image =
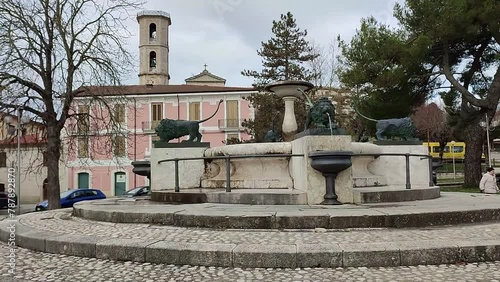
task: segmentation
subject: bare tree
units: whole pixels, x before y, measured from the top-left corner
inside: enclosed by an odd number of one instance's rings
[[[417,108],[412,118],[419,133],[419,137],[428,142],[440,142],[440,158],[442,159],[443,155],[443,151],[446,145],[452,138],[452,131],[451,127],[447,123],[446,112],[438,107],[435,103],[429,103],[431,104],[421,106]]]
[[[328,46],[323,46],[315,42],[311,44],[314,51],[313,52],[319,55],[309,62],[309,67],[312,73],[314,74],[312,83],[319,89],[324,88],[329,88],[338,87],[339,83],[338,78],[336,74],[337,62],[336,45],[336,41],[334,40],[327,45]]]
[[[50,209],[58,208],[60,204],[59,164],[62,145],[61,132],[68,121],[79,116],[79,113],[71,110],[74,101],[81,91],[83,85],[118,85],[122,76],[132,69],[130,63],[134,61],[125,47],[125,39],[130,35],[123,23],[130,17],[130,12],[139,8],[143,4],[137,0],[117,0],[109,1],[87,0],[4,0],[0,6],[0,48],[3,52],[0,56],[0,89],[3,89],[0,110],[12,111],[21,107],[35,119],[43,123],[47,130],[47,143],[46,147],[48,172],[48,197]]]

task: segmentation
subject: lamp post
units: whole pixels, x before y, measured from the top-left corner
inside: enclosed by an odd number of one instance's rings
[[[451,150],[453,166],[453,179],[456,179],[456,173],[455,160],[454,149],[455,141],[451,141],[451,147],[452,145]]]
[[[490,143],[489,132],[489,123],[488,116],[489,115],[485,114],[485,118],[486,120],[485,124],[486,130],[487,144],[488,162],[488,166],[490,167],[492,166],[491,157]]]
[[[489,131],[494,129],[494,128],[498,126],[498,121],[493,121],[492,124],[492,128],[490,128],[490,124],[488,116],[488,114],[485,114],[485,121],[481,121],[480,124],[480,126],[485,128],[486,132],[487,144],[488,164],[489,167],[493,166],[492,165],[491,152],[490,139],[489,135]]]
[[[17,210],[17,214],[20,215],[21,213],[20,206],[21,208],[21,189],[20,185],[21,155],[20,148],[22,132],[25,124],[29,122],[29,120],[27,117],[23,117],[22,115],[24,108],[20,105],[17,109],[17,122],[13,125],[13,120],[11,116],[5,116],[4,121],[9,127],[12,126],[14,127],[14,132],[9,132],[9,134],[17,134],[17,154],[16,177],[15,182],[16,184],[16,188]]]

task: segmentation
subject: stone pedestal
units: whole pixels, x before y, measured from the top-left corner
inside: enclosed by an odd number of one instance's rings
[[[353,178],[353,187],[366,187],[383,186],[387,185],[385,177],[378,175],[374,174],[371,169],[372,163],[378,158],[375,154],[382,154],[382,147],[371,143],[352,142],[351,146],[354,154],[374,154],[373,156],[354,156],[352,160]]]
[[[284,188],[292,189],[293,185],[293,181],[289,172],[289,158],[236,158],[247,155],[272,154],[291,154],[291,143],[287,142],[276,142],[275,143],[235,144],[211,148],[204,152],[206,157],[217,156],[234,156],[235,158],[230,159],[230,176],[232,188],[251,189]],[[205,165],[205,173],[201,183],[203,188],[224,188],[226,185],[226,160],[222,159],[215,159],[212,161],[207,161]]]
[[[309,205],[316,205],[321,203],[324,199],[326,182],[324,176],[318,171],[311,167],[311,160],[309,153],[315,151],[351,151],[351,136],[338,135],[334,136],[306,136],[292,141],[292,154],[304,154],[304,158],[296,157],[291,158],[290,165],[291,174],[294,179],[294,188],[306,192]],[[352,168],[348,168],[337,175],[336,182],[336,193],[340,202],[345,203],[353,203],[353,193]]]
[[[381,156],[374,160],[369,167],[371,172],[384,177],[387,185],[398,185],[403,187],[406,183],[406,161],[404,156]],[[429,160],[426,158],[410,156],[410,179],[411,185],[422,186],[428,187],[430,182],[429,167]],[[420,154],[424,155],[428,155],[427,148],[423,145],[384,145],[379,147],[382,153]]]
[[[158,164],[158,161],[167,159],[182,158],[190,158],[203,157],[206,147],[176,147],[172,148],[153,148],[151,154],[151,190],[155,191],[162,190],[171,190],[175,189],[175,161],[165,162]],[[204,172],[204,160],[188,160],[186,161],[179,161],[178,165],[179,167],[179,185],[180,189],[187,188],[200,188],[200,180]]]
[[[283,97],[283,99],[285,103],[285,109],[284,118],[282,126],[283,138],[285,142],[288,142],[293,140],[298,128],[294,109],[294,103],[296,99],[295,97],[291,96],[287,97]]]

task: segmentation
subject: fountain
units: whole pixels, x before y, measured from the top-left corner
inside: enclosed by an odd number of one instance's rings
[[[265,90],[272,92],[277,96],[283,99],[285,103],[285,110],[283,124],[282,126],[283,138],[286,143],[293,140],[298,128],[295,115],[294,108],[294,104],[297,99],[301,97],[303,92],[311,89],[315,86],[309,82],[303,81],[290,81],[280,81],[269,84],[265,87]]]
[[[183,148],[153,148],[151,163],[151,171],[147,171],[147,162],[134,162],[134,172],[151,177],[152,199],[170,201],[177,199],[184,204],[188,198],[196,198],[198,202],[229,203],[235,204],[308,205],[329,205],[383,201],[393,198],[372,193],[386,187],[399,187],[405,185],[405,158],[400,156],[376,156],[385,153],[423,153],[421,146],[382,146],[352,142],[350,135],[336,125],[334,104],[326,97],[321,97],[313,103],[305,92],[313,87],[311,83],[303,81],[279,81],[268,85],[264,88],[285,100],[285,111],[283,125],[284,142],[236,144],[207,148],[189,146],[192,142],[185,142]],[[429,176],[428,161],[415,158],[410,162],[412,167],[411,180],[416,186],[429,185]],[[294,101],[302,96],[306,99],[309,109],[304,131],[296,134],[297,126],[294,110]],[[416,190],[410,191],[417,196],[423,194]],[[434,193],[427,198],[438,197],[439,193]],[[412,199],[407,196],[404,200]]]

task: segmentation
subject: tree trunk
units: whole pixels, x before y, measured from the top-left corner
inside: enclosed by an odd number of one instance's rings
[[[479,187],[479,183],[482,176],[481,171],[481,159],[483,144],[485,140],[485,134],[484,130],[479,125],[479,121],[475,121],[473,122],[469,122],[467,126],[463,129],[463,133],[464,141],[466,145],[465,153],[464,168],[464,187]]]
[[[59,172],[60,150],[61,141],[59,135],[60,137],[60,130],[57,130],[55,125],[47,125],[47,168],[48,176],[47,174],[48,186],[48,197],[49,209],[56,209],[60,208],[60,189]]]

